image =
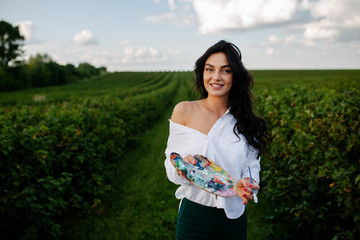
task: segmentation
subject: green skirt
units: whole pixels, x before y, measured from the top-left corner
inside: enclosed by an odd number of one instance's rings
[[[208,240],[212,239],[237,240],[247,240],[247,218],[246,211],[237,219],[228,219],[223,209],[213,208],[215,207],[209,207],[196,203],[184,198],[179,211],[177,224],[176,239],[179,240],[188,240],[192,239],[197,240],[204,239]]]

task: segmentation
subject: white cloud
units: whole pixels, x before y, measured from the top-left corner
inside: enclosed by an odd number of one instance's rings
[[[315,1],[303,0],[301,5],[303,10],[308,10],[314,19],[310,22],[304,25],[304,38],[307,43],[311,45],[317,40],[336,41],[344,41],[358,39],[360,38],[360,18],[359,14],[360,10],[360,1],[354,0],[323,0]]]
[[[265,52],[267,56],[279,56],[280,54],[279,48],[283,51],[287,52],[286,48],[287,46],[291,46],[292,49],[293,47],[293,45],[299,43],[296,40],[294,35],[290,35],[285,37],[279,37],[276,35],[271,35],[268,40],[267,42],[259,44],[261,46],[265,47]]]
[[[303,0],[302,5],[303,9],[308,10],[310,11],[311,15],[315,18],[332,16],[334,18],[338,18],[342,16],[343,16],[344,11],[348,2],[349,4],[352,0],[351,1],[347,0],[323,0],[313,1],[309,2],[309,0]]]
[[[265,47],[266,55],[271,56],[279,56],[279,51],[274,48],[268,47],[266,49]]]
[[[249,30],[253,29],[282,26],[293,36],[300,28],[303,33],[303,39],[302,43],[306,45],[313,45],[318,41],[326,41],[330,42],[356,40],[360,39],[360,0],[250,0],[177,0],[167,0],[171,12],[158,15],[149,16],[144,20],[156,23],[164,23],[164,22],[178,26],[185,26],[197,24],[199,33],[204,34],[215,34],[227,31]],[[290,44],[294,41],[294,37],[287,39],[282,39],[282,44]],[[191,5],[193,9],[188,9]]]
[[[254,0],[250,1],[244,0],[225,0],[221,1],[217,0],[193,0],[193,6],[197,14],[199,23],[199,31],[203,34],[210,34],[217,33],[221,31],[232,30],[256,28],[266,25],[276,24],[286,22],[290,20],[296,12],[297,2],[296,0],[270,0],[266,1],[260,0]]]
[[[34,39],[34,34],[35,30],[34,26],[32,22],[28,20],[25,21],[15,22],[15,25],[19,27],[20,34],[24,36],[26,40],[30,40]]]
[[[270,44],[279,45],[289,45],[295,42],[295,36],[293,35],[288,36],[284,38],[280,38],[275,35],[271,35],[269,38],[269,42]]]
[[[164,23],[176,25],[177,27],[188,26],[193,25],[196,21],[196,16],[191,10],[191,4],[193,0],[178,0],[176,3],[175,0],[168,0],[168,5],[170,10],[171,11],[166,13],[155,15],[151,15],[144,18],[145,21],[148,21],[154,23]]]
[[[71,54],[75,52],[79,58],[79,62],[87,62],[96,66],[108,66],[112,67],[117,66],[118,68],[125,67],[125,65],[133,64],[146,63],[154,63],[165,62],[172,56],[179,52],[169,50],[165,51],[161,51],[156,48],[152,46],[140,46],[134,47],[126,45],[122,51],[104,51],[91,49],[87,49],[77,48],[76,50],[73,48],[68,48],[66,53]]]
[[[310,23],[305,25],[305,30],[304,35],[305,39],[310,41],[315,40],[325,40],[334,41],[337,36],[339,35],[339,31],[334,25],[330,23],[326,20],[321,20],[323,21]]]
[[[96,44],[98,43],[97,39],[93,36],[92,32],[89,30],[88,30],[85,29],[80,32],[74,35],[76,36],[73,37],[73,41],[78,44],[81,45],[87,45]]]
[[[208,34],[237,33],[245,30],[249,32],[250,30],[263,28],[272,29],[275,35],[271,36],[264,44],[264,38],[260,46],[265,47],[269,47],[268,53],[277,55],[271,49],[297,44],[297,46],[309,46],[324,49],[332,44],[339,42],[356,42],[360,40],[360,0],[250,0],[168,0],[161,2],[169,6],[169,12],[158,15],[147,16],[144,20],[155,23],[167,23],[180,27],[184,26],[197,25],[199,33],[204,35]]]
[[[98,66],[105,66],[110,62],[110,58],[114,56],[117,53],[111,53],[107,51],[98,50],[88,49],[81,49],[83,50],[78,50],[78,52],[79,60],[82,62],[87,62],[93,65]],[[69,49],[68,52],[71,53],[72,49]]]
[[[175,10],[176,8],[175,0],[168,0],[168,2],[170,10]]]
[[[121,69],[127,70],[134,69],[134,70],[139,69],[139,65],[145,69],[165,69],[166,64],[173,60],[171,58],[180,54],[177,50],[166,49],[162,50],[153,46],[133,46],[127,41],[120,50],[105,50],[95,49],[91,46],[85,46],[80,48],[75,45],[47,44],[41,44],[25,45],[26,59],[31,56],[34,56],[39,53],[42,54],[47,54],[56,62],[63,65],[70,63],[76,65],[82,62],[87,62],[97,67],[106,66],[109,71],[117,71]]]
[[[145,46],[139,46],[135,47],[127,46],[124,49],[124,54],[121,61],[123,64],[134,63],[145,63],[160,62],[164,62],[168,60],[171,56],[178,54],[178,53],[179,52],[170,50],[164,51],[160,51],[154,47],[150,46],[149,47]]]

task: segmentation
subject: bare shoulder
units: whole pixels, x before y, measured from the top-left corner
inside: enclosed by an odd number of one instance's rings
[[[186,126],[189,121],[190,121],[191,117],[198,106],[197,101],[184,101],[179,103],[174,107],[173,112],[170,120],[176,123],[181,124]]]

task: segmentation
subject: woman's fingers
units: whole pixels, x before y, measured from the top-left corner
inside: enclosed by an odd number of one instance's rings
[[[195,158],[191,155],[187,155],[187,156],[183,158],[184,162],[186,162],[192,164],[196,164],[196,162]]]
[[[257,190],[261,188],[260,187],[259,185],[255,183],[251,183],[251,182],[250,178],[245,178],[237,181],[236,185],[237,187],[237,195],[243,200],[243,204],[245,204],[254,197],[252,197],[253,193],[253,189]]]
[[[249,190],[242,184],[238,184],[240,185],[237,184],[237,194],[243,201],[243,204],[246,204],[247,203],[250,198],[251,200],[251,193],[247,191]]]
[[[252,184],[250,178],[244,178],[239,180],[238,179],[237,185],[241,186],[246,187],[252,191],[252,189],[259,190],[260,188],[260,187],[256,182],[255,184],[254,180]]]

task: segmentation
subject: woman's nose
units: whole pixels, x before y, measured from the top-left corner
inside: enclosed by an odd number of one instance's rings
[[[219,80],[220,78],[220,71],[215,71],[214,74],[213,78],[216,80]]]

